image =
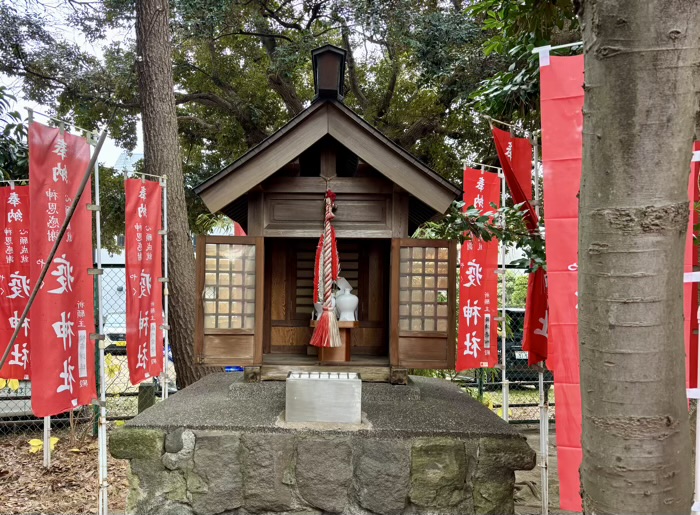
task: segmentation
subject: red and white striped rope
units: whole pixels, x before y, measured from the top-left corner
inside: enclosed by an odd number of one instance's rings
[[[332,250],[331,221],[334,217],[332,213],[332,201],[328,196],[325,200],[325,207],[326,209],[324,225],[323,254],[323,258],[324,310],[332,310]]]

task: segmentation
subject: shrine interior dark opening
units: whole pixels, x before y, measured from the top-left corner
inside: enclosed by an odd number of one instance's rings
[[[313,329],[310,324],[314,312],[313,299],[313,281],[315,256],[318,240],[306,238],[265,238],[265,292],[263,348],[263,362],[272,364],[283,359],[288,362],[290,358],[301,364],[314,364],[317,360],[317,349],[308,345]],[[357,318],[359,327],[354,328],[351,333],[351,361],[378,364],[387,364],[389,359],[389,293],[391,239],[363,239],[339,238],[338,249],[341,266],[340,275],[349,282],[359,299]]]

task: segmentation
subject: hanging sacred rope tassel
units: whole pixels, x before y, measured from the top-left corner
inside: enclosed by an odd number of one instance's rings
[[[314,300],[320,300],[322,286],[323,312],[314,330],[310,344],[317,347],[338,347],[342,345],[332,300],[332,283],[337,280],[339,272],[339,263],[335,231],[331,224],[335,216],[332,211],[335,198],[335,194],[329,189],[326,194],[325,205],[324,231],[320,238],[316,257],[314,283]]]

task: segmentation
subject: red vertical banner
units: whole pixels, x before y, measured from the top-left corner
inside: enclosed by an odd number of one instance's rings
[[[697,318],[698,308],[698,282],[684,282],[684,336],[686,355],[686,383],[689,388],[697,388],[698,360],[698,322]],[[694,230],[700,221],[696,206],[700,199],[700,141],[694,142],[688,193],[690,204],[690,214],[686,240],[686,248],[684,260],[684,273],[693,272],[700,263],[698,252],[698,240]]]
[[[32,356],[30,363],[32,386],[32,408],[35,415],[41,417],[59,414],[90,403],[96,398],[94,343],[89,336],[94,333],[94,296],[93,279],[87,271],[93,266],[92,217],[88,207],[91,201],[91,189],[89,181],[64,236],[30,312],[31,342]],[[31,245],[29,250],[31,284],[35,283],[57,238],[90,160],[90,149],[86,139],[32,122],[29,129],[30,184],[31,209],[30,220]]]
[[[515,137],[506,131],[493,127],[492,132],[501,164],[505,172],[507,168],[512,174],[510,177],[506,176],[508,186],[514,196],[514,200],[516,204],[532,199],[532,168],[533,150],[531,142],[528,139]],[[514,189],[522,193],[522,199],[516,197]]]
[[[495,366],[498,361],[498,297],[497,293],[498,283],[497,269],[499,248],[497,240],[486,241],[475,239],[466,241],[461,245],[460,262],[460,297],[457,371],[476,368]],[[470,169],[464,171],[464,195],[465,209],[471,206],[490,212],[490,204],[500,205],[500,180],[497,174]]]
[[[582,168],[583,82],[584,56],[564,57],[551,56],[548,63],[540,66],[543,165],[544,171],[544,185],[548,293],[549,297],[548,366],[554,373],[557,416],[558,469],[560,481],[560,507],[565,510],[581,512],[579,468],[582,459],[581,438],[581,406],[578,341],[578,284],[577,280],[578,260],[578,196]]]
[[[135,179],[127,179],[125,184],[126,192],[126,252],[127,300],[126,333],[127,355],[131,384],[136,385],[143,381],[159,375],[163,368],[163,296],[161,279],[162,275],[162,237],[160,233],[162,222],[162,186],[158,182]]]
[[[492,127],[495,145],[514,204],[524,204],[523,211],[527,227],[532,234],[539,231],[537,215],[531,203],[532,195],[531,172],[533,152],[532,145],[528,139],[514,137],[508,132]],[[548,354],[548,295],[545,270],[538,270],[528,279],[528,285],[524,331],[523,336],[523,350],[528,351],[528,364],[532,365],[544,361]]]
[[[547,359],[548,349],[548,298],[545,269],[540,268],[529,275],[528,283],[522,349],[528,352],[528,364],[532,366]]]
[[[0,188],[0,228],[3,240],[0,249],[0,343],[0,348],[5,349],[9,343],[21,316],[27,304],[31,289],[30,284],[29,225],[29,186],[19,186],[14,188],[8,187]],[[30,378],[29,358],[30,360],[29,321],[25,320],[5,364],[0,372],[0,378],[9,379],[26,380]]]

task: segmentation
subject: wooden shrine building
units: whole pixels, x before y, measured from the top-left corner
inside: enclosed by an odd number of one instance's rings
[[[199,364],[245,366],[249,378],[262,374],[262,379],[284,379],[289,370],[305,370],[322,365],[361,372],[364,380],[401,382],[407,368],[441,369],[455,367],[456,242],[409,239],[418,226],[445,213],[462,191],[383,135],[342,103],[345,51],[329,45],[313,51],[316,98],[308,108],[267,139],[195,189],[210,210],[223,213],[241,224],[249,236],[241,237],[208,236],[197,239],[197,286],[198,292],[196,354]],[[337,194],[334,225],[337,234],[341,276],[348,280],[359,299],[357,322],[340,323],[347,347],[342,353],[325,354],[309,344],[312,332],[314,256],[323,225],[324,197],[327,187]]]

